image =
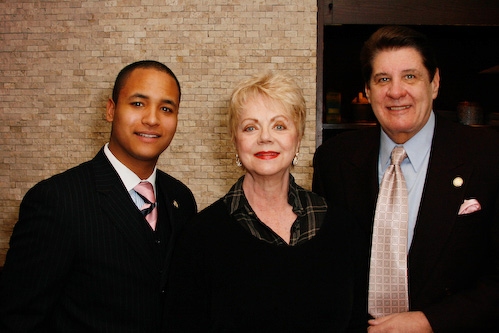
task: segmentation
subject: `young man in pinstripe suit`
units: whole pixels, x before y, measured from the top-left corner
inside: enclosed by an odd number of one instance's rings
[[[0,332],[157,332],[161,330],[167,273],[176,236],[184,223],[196,213],[196,203],[190,190],[179,181],[156,168],[158,157],[169,145],[175,133],[181,92],[179,83],[174,74],[167,66],[155,61],[139,61],[125,67],[117,77],[112,97],[107,103],[106,118],[112,125],[110,140],[93,159],[41,182],[28,191],[21,204],[19,218],[12,235],[4,269],[0,278]],[[156,200],[157,220],[155,227],[151,227],[141,213],[134,188],[140,181],[149,181],[153,186]]]

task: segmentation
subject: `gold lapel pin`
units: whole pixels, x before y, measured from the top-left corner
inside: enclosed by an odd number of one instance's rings
[[[173,205],[175,208],[179,208],[179,205],[177,201],[175,200],[173,201]]]
[[[460,188],[463,185],[464,181],[461,177],[457,177],[455,178],[454,178],[452,182],[453,184],[456,188]]]

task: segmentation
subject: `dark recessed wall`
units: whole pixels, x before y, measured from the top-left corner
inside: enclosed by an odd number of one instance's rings
[[[421,26],[411,26],[427,35],[435,48],[441,73],[441,85],[439,95],[434,104],[436,110],[455,111],[458,103],[465,100],[480,102],[486,114],[490,112],[499,112],[499,73],[491,74],[484,74],[480,72],[499,65],[499,26],[453,26],[423,25]],[[336,90],[342,92],[342,108],[348,116],[348,110],[351,101],[364,86],[360,71],[359,55],[363,42],[380,26],[376,25],[330,25],[324,27],[324,97],[328,90]]]

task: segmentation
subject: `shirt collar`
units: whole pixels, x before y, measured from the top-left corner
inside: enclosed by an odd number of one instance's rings
[[[236,212],[242,209],[247,210],[247,213],[252,213],[252,210],[244,194],[244,191],[242,187],[244,176],[241,176],[238,180],[232,187],[226,195],[225,194],[224,200],[227,206],[229,207],[231,215]],[[288,199],[288,203],[292,206],[293,212],[299,216],[303,215],[305,212],[302,205],[300,199],[299,201],[298,187],[293,176],[289,173],[289,182]]]
[[[128,191],[132,190],[136,185],[142,181],[137,175],[116,158],[112,153],[108,147],[109,143],[104,146],[104,152],[106,156],[118,174],[125,186]],[[144,181],[150,182],[153,186],[155,194],[156,192],[156,180],[157,168],[155,167],[152,174]]]
[[[410,140],[403,144],[403,146],[408,156],[408,159],[415,172],[418,172],[424,163],[424,159],[431,147],[435,125],[435,115],[432,111],[428,120],[424,127],[413,137]],[[380,149],[379,158],[380,164],[384,169],[389,165],[391,153],[393,149],[397,144],[391,140],[385,132],[381,129],[380,144]]]

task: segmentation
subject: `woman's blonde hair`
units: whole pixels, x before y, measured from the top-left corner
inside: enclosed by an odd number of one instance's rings
[[[233,91],[229,102],[228,119],[229,133],[233,142],[235,142],[235,136],[238,123],[241,112],[249,100],[255,97],[260,96],[281,104],[290,115],[298,131],[300,141],[303,136],[305,128],[306,112],[306,105],[302,90],[291,76],[285,74],[268,71],[251,77],[240,82]]]

